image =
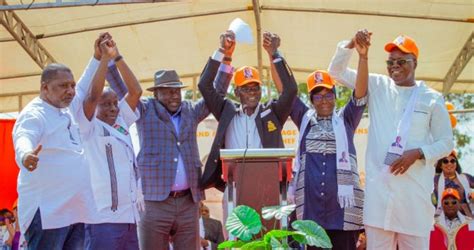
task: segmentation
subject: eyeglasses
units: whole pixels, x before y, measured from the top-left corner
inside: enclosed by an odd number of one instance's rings
[[[449,163],[453,164],[456,163],[456,160],[454,159],[449,160],[445,158],[442,160],[443,165],[444,164],[448,164]]]
[[[399,66],[403,66],[404,65],[408,62],[414,62],[414,59],[397,59],[395,60],[387,60],[386,62],[387,66],[393,66],[395,63],[399,65]]]
[[[247,94],[253,92],[258,92],[262,89],[261,88],[260,86],[256,86],[252,87],[242,87],[241,86],[240,91]]]
[[[451,200],[451,203],[449,200],[445,200],[444,202],[443,200],[443,204],[447,206],[450,205],[455,205],[459,202],[456,200]]]
[[[318,94],[316,94],[312,96],[312,100],[316,102],[321,102],[324,98],[326,101],[330,101],[334,99],[335,99],[335,94],[331,92],[324,95]]]

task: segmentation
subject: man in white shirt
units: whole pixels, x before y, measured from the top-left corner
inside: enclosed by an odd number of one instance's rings
[[[91,175],[91,182],[95,204],[98,210],[92,224],[85,224],[85,249],[125,249],[130,250],[139,249],[136,224],[139,219],[139,204],[143,205],[143,196],[141,190],[129,128],[139,117],[136,107],[142,92],[141,88],[137,80],[118,51],[117,47],[111,37],[107,37],[100,44],[101,57],[98,69],[93,78],[91,87],[83,102],[83,111],[78,116],[78,120],[82,137],[84,141],[86,157],[88,161]],[[105,79],[108,68],[108,64],[112,59],[115,63],[125,81],[129,93],[119,101],[116,93],[108,88],[104,90]]]
[[[89,84],[98,64],[97,60],[91,59],[77,86],[71,71],[67,66],[60,64],[50,64],[43,71],[41,78],[40,96],[35,98],[20,112],[13,131],[13,138],[16,155],[16,161],[20,169],[18,180],[18,214],[21,232],[25,237],[28,243],[28,249],[74,249],[83,248],[84,236],[84,223],[89,222],[95,209],[92,197],[87,163],[85,158],[76,118]],[[98,44],[103,37],[99,37],[95,43],[95,57],[97,58]]]
[[[388,76],[376,74],[369,74],[369,112],[370,122],[366,160],[366,183],[364,213],[364,220],[367,236],[367,249],[395,249],[398,244],[399,250],[410,249],[428,249],[430,230],[433,222],[434,208],[429,197],[433,189],[434,163],[453,149],[453,137],[448,115],[442,95],[431,89],[423,81],[415,81],[415,70],[417,66],[418,49],[414,40],[406,36],[399,36],[393,42],[386,44],[385,49],[389,54],[387,65]],[[340,42],[328,70],[337,81],[349,87],[354,87],[357,72],[347,67],[356,41],[362,43],[368,44],[370,33],[365,30],[358,32],[352,40]]]

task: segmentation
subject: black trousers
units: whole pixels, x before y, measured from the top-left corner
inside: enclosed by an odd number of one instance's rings
[[[330,239],[333,246],[332,250],[356,250],[356,246],[358,239],[360,231],[358,230],[354,231],[332,230],[326,230],[327,233]],[[317,250],[322,249],[324,248],[320,248],[311,246],[307,246],[307,250]]]

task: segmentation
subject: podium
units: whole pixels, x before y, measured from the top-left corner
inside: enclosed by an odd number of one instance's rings
[[[287,188],[292,178],[292,161],[295,154],[295,150],[291,148],[267,148],[263,149],[220,149],[220,155],[222,162],[222,178],[226,184],[226,191],[228,199],[227,214],[230,215],[234,207],[240,205],[246,205],[251,207],[261,214],[261,208],[267,206],[287,205]],[[283,228],[287,228],[287,218],[282,218],[279,224],[273,220],[269,221],[265,220],[262,221],[263,226],[268,230],[273,229],[274,225],[281,226]]]

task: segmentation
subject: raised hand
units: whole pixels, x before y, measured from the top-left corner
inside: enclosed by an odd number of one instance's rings
[[[231,30],[227,30],[226,32],[221,34],[220,37],[220,46],[219,50],[227,57],[232,57],[235,47],[235,35],[233,31]]]
[[[264,48],[270,56],[271,56],[276,53],[280,45],[281,40],[279,36],[276,34],[269,32],[264,32],[263,35],[263,46]]]
[[[370,37],[372,34],[372,32],[370,32],[366,29],[361,29],[363,30],[358,30],[355,35],[351,40],[346,46],[346,48],[351,49],[355,48],[356,44],[356,40],[360,45],[369,47],[370,45]]]
[[[101,60],[102,59],[107,61],[111,60],[115,58],[119,55],[117,46],[116,46],[115,42],[111,39],[104,39],[100,44],[100,49],[102,56]]]
[[[37,168],[37,164],[39,160],[39,159],[38,155],[42,148],[42,145],[38,145],[34,150],[30,152],[25,154],[22,161],[23,166],[27,168],[30,172],[36,169]]]
[[[100,33],[98,38],[95,40],[94,45],[94,56],[96,60],[100,60],[102,55],[101,51],[100,50],[100,43],[105,39],[112,39],[112,36],[107,32],[103,32],[105,33]]]
[[[357,31],[354,41],[356,43],[354,44],[357,51],[360,57],[367,58],[368,52],[368,50],[371,44],[370,41],[372,33],[367,31],[368,30]]]

